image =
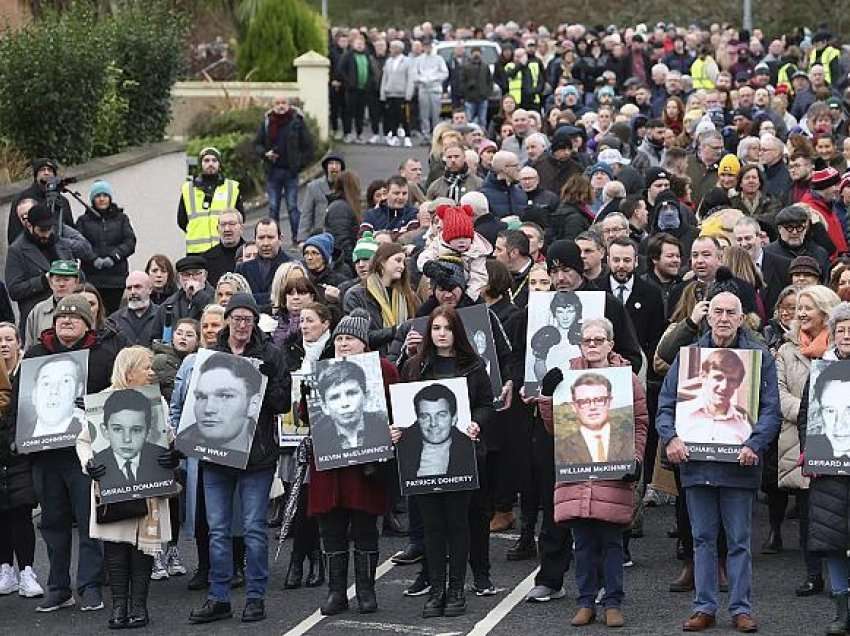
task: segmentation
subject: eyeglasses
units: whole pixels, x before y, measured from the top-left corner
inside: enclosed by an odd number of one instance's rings
[[[591,405],[595,407],[601,407],[606,405],[610,402],[611,396],[604,396],[602,397],[591,398],[583,399],[578,399],[574,401],[575,405],[582,409],[590,407]]]
[[[238,324],[250,325],[254,324],[255,320],[254,316],[241,316],[231,315],[230,318],[231,321]]]
[[[782,228],[789,232],[794,233],[800,233],[806,230],[806,224],[785,224],[780,226]]]
[[[590,346],[592,345],[597,347],[601,346],[609,340],[603,337],[597,337],[593,338],[583,338],[580,343],[585,346]]]
[[[200,278],[205,274],[205,270],[190,270],[186,271],[178,272],[178,276],[182,278]]]

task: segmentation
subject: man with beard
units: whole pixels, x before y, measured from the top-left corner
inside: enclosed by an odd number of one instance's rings
[[[451,199],[458,204],[462,196],[468,192],[479,190],[483,182],[479,177],[470,172],[463,149],[459,144],[453,143],[444,148],[442,158],[445,168],[443,175],[431,183],[426,192],[427,199],[431,200],[446,197]]]
[[[206,147],[199,152],[200,175],[182,185],[177,214],[177,225],[186,233],[186,252],[192,254],[202,253],[213,247],[219,242],[218,227],[219,216],[223,210],[234,208],[244,213],[239,182],[225,178],[221,173],[221,152],[213,147]]]
[[[576,174],[581,174],[582,169],[579,163],[572,158],[573,150],[573,139],[581,134],[579,129],[572,126],[560,126],[553,132],[550,149],[531,166],[537,171],[539,178],[539,187],[559,195],[567,179]]]
[[[665,316],[669,314],[668,309],[669,297],[672,289],[681,282],[682,244],[677,238],[670,234],[661,232],[650,237],[646,243],[646,253],[649,263],[649,270],[640,277],[647,282],[654,284],[661,290],[665,309]]]
[[[798,203],[810,190],[810,181],[813,168],[813,164],[811,156],[805,153],[797,151],[791,154],[789,158],[788,167],[789,175],[792,182],[788,198],[789,203]]]
[[[661,119],[652,119],[647,122],[645,137],[637,149],[636,155],[632,161],[632,167],[644,175],[649,168],[657,168],[661,166],[663,152],[664,135],[666,127]]]
[[[321,164],[324,174],[310,181],[306,186],[304,198],[301,208],[299,224],[296,239],[299,244],[311,236],[324,231],[324,219],[328,204],[328,197],[331,193],[331,189],[340,173],[346,169],[345,161],[341,154],[330,152],[322,160]]]
[[[32,161],[33,179],[33,184],[17,195],[11,203],[7,233],[8,244],[11,245],[18,236],[24,231],[25,225],[17,212],[19,204],[26,199],[31,199],[39,203],[47,203],[47,183],[58,176],[59,166],[55,160],[48,158],[37,158]],[[61,220],[59,234],[63,235],[64,226],[73,227],[74,223],[69,202],[63,195],[59,194],[56,199],[60,212],[56,220]]]
[[[830,268],[829,255],[825,248],[814,241],[812,236],[813,228],[810,218],[810,214],[805,206],[794,204],[783,209],[775,216],[778,230],[778,238],[763,248],[765,253],[793,260],[799,256],[809,256],[816,260],[825,274]]]
[[[189,318],[200,320],[204,307],[213,302],[214,290],[207,281],[206,263],[201,255],[189,255],[176,262],[178,290],[163,302],[157,309],[157,314],[152,326],[152,335],[154,339],[162,338],[163,328],[167,323],[170,315],[172,325],[182,318]]]
[[[64,226],[64,236],[58,236],[55,216],[45,204],[37,204],[28,211],[24,232],[18,236],[9,248],[6,265],[6,281],[11,299],[18,302],[21,325],[25,326],[28,314],[36,304],[50,296],[51,292],[48,276],[51,262],[58,260],[79,260],[90,261],[94,259],[94,254],[90,243],[71,226]]]
[[[151,302],[152,281],[146,273],[141,271],[132,271],[128,276],[125,283],[125,290],[126,306],[113,313],[109,318],[130,345],[139,345],[149,347],[152,343],[155,337],[153,330],[158,311],[158,307]]]

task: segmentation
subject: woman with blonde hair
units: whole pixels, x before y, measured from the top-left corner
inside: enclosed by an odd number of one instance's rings
[[[724,250],[722,265],[726,267],[738,281],[746,283],[742,292],[754,300],[754,307],[747,308],[748,303],[744,302],[745,320],[750,329],[758,330],[761,324],[765,322],[767,318],[766,309],[761,295],[765,293],[766,287],[761,272],[755,264],[747,251],[736,245],[732,245]],[[752,288],[746,290],[746,285]]]
[[[270,297],[271,295],[272,309],[273,313],[277,313],[280,309],[279,303],[282,289],[289,281],[298,278],[308,278],[306,266],[299,261],[288,261],[280,265],[276,271],[273,279]]]
[[[776,464],[771,464],[771,448],[765,458],[766,469],[763,475],[763,489],[768,495],[770,533],[761,553],[774,554],[782,551],[781,525],[791,489],[795,492],[800,513],[800,540],[806,571],[806,579],[797,589],[797,595],[805,596],[822,591],[824,584],[821,572],[822,560],[809,552],[807,539],[808,529],[808,497],[809,479],[803,476],[798,463],[800,448],[797,425],[803,390],[808,383],[811,361],[822,358],[831,345],[828,321],[831,312],[841,301],[834,291],[823,285],[814,285],[798,291],[795,317],[785,343],[780,347],[776,357],[776,363],[782,419],[781,427],[776,446]],[[774,465],[777,472],[771,471]]]
[[[106,466],[97,463],[92,445],[96,435],[95,427],[91,423],[82,429],[77,439],[76,450],[82,468],[93,479],[91,501],[90,538],[103,540],[104,559],[112,594],[112,613],[108,623],[110,629],[145,627],[149,621],[147,606],[148,591],[154,557],[161,555],[163,542],[170,541],[172,537],[168,498],[154,497],[145,499],[147,510],[146,515],[109,522],[98,522],[96,512],[96,493],[99,489],[99,480],[106,474]],[[131,390],[148,385],[155,381],[151,366],[153,353],[145,347],[133,346],[121,350],[115,358],[112,376],[112,384],[105,392],[117,397],[117,392],[124,391],[121,404],[132,397],[149,407],[148,399]],[[159,411],[148,415],[148,428],[157,424],[163,425],[168,421],[166,403],[162,400],[153,407]],[[175,469],[179,463],[178,455],[172,450],[163,447],[157,461],[162,468]],[[101,425],[105,431],[109,421],[109,396],[104,406],[104,421]],[[121,412],[122,408],[116,408],[113,415]]]
[[[215,287],[215,303],[225,307],[232,296],[237,293],[252,293],[251,287],[247,280],[243,275],[232,272],[226,272],[220,278]]]

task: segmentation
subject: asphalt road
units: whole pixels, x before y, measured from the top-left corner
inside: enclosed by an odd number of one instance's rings
[[[377,591],[380,609],[376,614],[361,616],[354,610],[335,617],[323,618],[316,612],[326,593],[324,589],[283,590],[283,583],[288,562],[288,544],[277,561],[272,560],[267,604],[268,620],[247,626],[235,619],[204,626],[187,624],[189,610],[203,603],[204,593],[186,590],[187,577],[175,577],[165,581],[152,581],[149,605],[153,623],[143,633],[167,636],[178,634],[225,634],[237,630],[261,635],[314,636],[362,635],[380,633],[411,634],[415,636],[483,635],[514,636],[525,633],[553,635],[575,630],[568,624],[575,610],[576,586],[570,571],[566,577],[567,598],[544,604],[528,604],[521,597],[530,588],[535,562],[507,562],[503,554],[515,536],[511,533],[491,536],[492,575],[495,585],[506,588],[502,594],[484,599],[468,595],[468,613],[463,617],[422,620],[420,613],[424,598],[405,598],[401,591],[414,580],[419,566],[391,566],[389,556],[403,545],[404,539],[382,539]],[[673,508],[665,507],[647,510],[644,538],[631,541],[635,566],[626,571],[625,627],[618,632],[635,635],[680,633],[680,624],[690,611],[690,594],[669,594],[667,584],[677,574],[680,563],[674,559],[675,541],[665,536],[673,521]],[[793,635],[820,633],[831,618],[831,603],[825,595],[802,600],[792,593],[804,570],[798,549],[787,547],[783,555],[754,557],[754,606],[764,634]],[[47,636],[97,633],[106,630],[107,611],[85,613],[72,609],[44,615],[34,612],[37,601],[11,596],[0,598],[3,633]],[[756,505],[754,543],[757,548],[766,536],[766,506]],[[47,575],[47,559],[43,542],[38,538],[36,568],[43,582]],[[797,521],[785,521],[785,546],[796,544]],[[193,542],[183,539],[180,547],[188,566],[195,563]],[[732,633],[728,617],[722,609],[714,633]],[[234,610],[241,612],[244,590],[237,590],[233,596]],[[599,624],[582,629],[585,634],[601,633],[607,629]]]

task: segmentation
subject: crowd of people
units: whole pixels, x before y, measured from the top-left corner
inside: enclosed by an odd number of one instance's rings
[[[469,29],[426,23],[409,30],[332,30],[331,128],[345,141],[430,146],[427,164],[405,155],[397,172],[364,187],[341,153],[329,152],[298,206],[298,174],[313,160],[314,144],[299,112],[279,97],[258,129],[256,155],[266,166],[270,213],[246,233],[242,194],[215,147],[199,152],[199,173],[177,193],[177,226],[186,234],[186,255],[173,262],[153,245],[137,245],[132,213],[106,180],[93,183],[85,211],[75,219],[68,201],[51,186],[61,169],[52,158],[33,161],[33,184],[12,202],[0,322],[0,593],[42,598],[37,611],[100,610],[108,578],[112,630],[147,626],[149,581],[188,573],[177,543],[181,533],[194,539],[198,565],[187,586],[209,592],[188,621],[201,624],[232,617],[231,589],[246,587],[242,622],[265,619],[270,524],[293,541],[284,588],[328,586],[322,614],[348,611],[347,584],[352,560],[358,610],[378,611],[379,532],[410,536],[394,563],[422,567],[405,596],[427,596],[422,617],[459,616],[467,610],[466,591],[482,597],[501,593],[491,573],[490,534],[519,526],[520,535],[505,557],[540,562],[528,602],[560,600],[572,566],[579,595],[571,625],[625,625],[623,568],[632,564],[630,539],[642,536],[641,509],[664,502],[664,474],[674,484],[677,555],[684,564],[669,590],[695,594],[684,631],[703,631],[716,623],[719,590],[728,589],[731,622],[740,633],[759,630],[752,609],[752,510],[759,489],[766,497],[771,525],[761,553],[781,553],[790,496],[800,517],[801,597],[830,590],[837,612],[826,633],[848,634],[848,478],[808,474],[804,465],[812,361],[850,359],[850,129],[850,58],[825,28],[769,37],[724,25],[605,28],[503,24]],[[91,427],[83,425],[73,446],[25,453],[15,443],[22,412],[40,404],[21,392],[21,361],[89,350],[86,382],[37,385],[69,404],[78,396],[158,385],[172,434],[181,421],[198,352],[205,349],[256,359],[267,383],[245,470],[186,457],[170,445],[155,460],[182,484],[181,494],[147,499],[142,513],[115,519],[94,500],[106,468],[92,449]],[[296,447],[280,447],[280,418],[309,423],[310,389],[301,381],[320,361],[377,351],[384,385],[464,377],[472,420],[465,433],[475,444],[478,488],[401,497],[395,461],[317,471],[309,436]],[[634,469],[619,479],[564,483],[556,480],[553,397],[570,369],[596,370],[594,391],[607,391],[598,373],[612,366],[632,370]],[[692,460],[676,415],[681,349],[691,347],[761,351],[757,407],[735,462]],[[550,355],[555,343],[528,339],[530,298],[543,292],[559,292],[551,307],[578,356]],[[493,389],[478,340],[470,341],[458,312],[475,304],[486,308],[503,386]],[[44,586],[34,570],[36,506],[50,565]],[[734,391],[742,380],[728,365],[706,361],[701,372]],[[458,410],[452,395],[434,390],[416,399],[416,408]],[[581,317],[576,291],[603,294],[602,317]],[[693,416],[738,422],[727,400],[722,411],[706,405]],[[467,40],[498,44],[499,58],[491,67]],[[832,386],[850,379],[834,376],[814,385],[813,397],[823,406]],[[448,61],[434,50],[438,41],[459,42]],[[78,535],[76,579],[71,581],[72,532]],[[409,444],[390,418],[392,443]],[[285,243],[280,218],[285,208],[292,241]],[[422,462],[453,462],[422,450]],[[610,402],[611,395],[577,399],[576,403]],[[145,259],[144,270],[130,270],[132,256]],[[77,403],[68,418],[86,417]]]

